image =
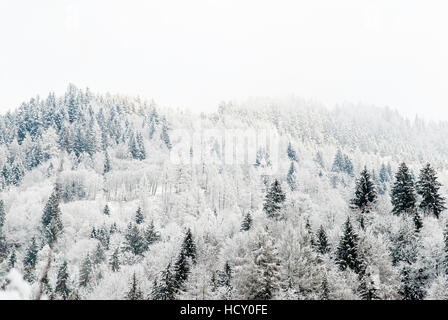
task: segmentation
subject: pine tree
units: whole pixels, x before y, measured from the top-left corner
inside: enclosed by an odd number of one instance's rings
[[[140,231],[137,226],[132,224],[133,223],[129,223],[125,237],[126,241],[124,249],[125,251],[129,251],[136,255],[142,255],[145,249],[145,243]]]
[[[297,158],[296,153],[292,146],[290,142],[288,143],[287,152],[288,158],[292,161],[293,161],[297,162]]]
[[[151,295],[154,300],[174,300],[176,295],[176,287],[175,283],[174,276],[171,271],[171,264],[168,264],[166,268],[162,273],[160,283],[155,280],[152,290]]]
[[[412,265],[404,265],[402,269],[400,274],[401,278],[401,285],[398,292],[402,297],[403,300],[423,300],[426,294],[426,290],[425,288],[426,284],[427,276],[424,269],[417,266],[417,263]]]
[[[252,225],[252,217],[250,213],[248,212],[244,217],[240,230],[242,231],[246,231],[250,230],[250,229]]]
[[[255,300],[271,300],[280,287],[280,262],[273,238],[266,231],[259,234],[254,247],[252,263],[250,265],[249,276],[247,280],[248,299]]]
[[[109,263],[112,271],[115,272],[119,271],[120,269],[119,252],[118,248],[116,248],[113,253],[110,259]]]
[[[281,206],[285,200],[285,195],[281,189],[281,187],[277,179],[275,179],[271,186],[271,187],[266,196],[264,204],[263,209],[269,218],[279,219]]]
[[[23,262],[25,273],[24,277],[27,281],[32,282],[35,280],[34,272],[37,261],[38,247],[35,238],[33,237],[29,246],[26,252]]]
[[[446,224],[444,232],[444,261],[443,259],[444,271],[445,273],[448,277],[448,224]]]
[[[190,228],[188,228],[186,233],[181,247],[181,251],[185,256],[186,257],[191,258],[192,261],[195,265],[196,261],[196,257],[197,253],[196,250],[196,246],[194,242],[192,233]]]
[[[56,284],[55,289],[55,293],[60,295],[63,300],[67,300],[71,292],[71,291],[68,285],[69,277],[69,275],[67,269],[67,263],[65,260],[58,271]]]
[[[17,263],[16,251],[13,249],[11,253],[10,257],[8,261],[8,271],[15,267],[16,261]]]
[[[54,190],[46,204],[44,208],[42,219],[41,219],[43,227],[45,237],[48,243],[54,243],[58,235],[62,232],[63,228],[61,217],[61,213],[59,205],[60,201],[60,189],[59,184],[56,184]]]
[[[327,236],[325,231],[322,225],[321,225],[318,231],[317,236],[316,244],[317,250],[320,254],[326,254],[330,252],[330,249]]]
[[[164,123],[162,126],[161,135],[160,133],[160,138],[164,143],[168,149],[169,150],[170,150],[172,146],[170,140],[170,138],[168,134],[168,128],[166,124]]]
[[[358,288],[358,292],[362,300],[378,300],[379,298],[377,294],[378,289],[370,273],[370,272],[367,271],[360,275],[360,284]]]
[[[106,204],[104,208],[103,212],[106,216],[110,216],[110,209],[108,205]]]
[[[136,212],[135,220],[137,224],[142,224],[144,222],[144,218],[141,207],[138,207],[137,211]]]
[[[414,184],[412,176],[406,164],[402,163],[399,167],[398,171],[396,174],[391,196],[392,200],[393,209],[392,211],[395,215],[399,215],[404,212],[411,213],[415,210],[416,206],[416,197]]]
[[[184,285],[187,280],[190,273],[190,269],[191,269],[189,260],[183,250],[182,249],[174,265],[174,274],[173,278],[174,282],[174,286],[176,290],[176,294],[184,289]]]
[[[107,151],[104,152],[105,156],[104,165],[103,174],[106,174],[111,171],[111,166],[110,159],[109,155]]]
[[[89,253],[87,253],[87,255],[83,261],[81,266],[79,280],[79,285],[86,287],[89,282],[91,278],[92,274],[92,261],[91,261]]]
[[[359,179],[357,179],[356,184],[355,196],[350,202],[352,209],[360,210],[361,213],[365,213],[370,211],[371,206],[375,203],[377,199],[377,195],[374,184],[371,179],[371,177],[366,167],[365,167],[361,174]]]
[[[156,231],[153,221],[152,220],[150,224],[148,227],[145,232],[145,236],[146,246],[148,247],[154,243],[161,240],[160,232]]]
[[[364,268],[363,263],[359,255],[358,250],[358,236],[355,232],[349,218],[348,217],[344,227],[344,233],[341,239],[336,253],[337,257],[337,263],[341,270],[346,270],[348,267],[358,274],[362,273]]]
[[[105,252],[104,251],[103,246],[99,243],[98,243],[93,256],[93,263],[96,264],[100,264],[106,260]]]
[[[125,299],[130,300],[143,300],[143,293],[140,288],[138,284],[135,272],[134,271],[133,276],[130,284],[130,288],[128,292],[125,297]]]
[[[294,162],[291,162],[290,168],[287,175],[286,180],[291,190],[292,191],[293,191],[297,188],[297,184],[295,170]]]
[[[4,201],[2,200],[0,200],[0,231],[3,227],[5,222],[5,217],[6,215]]]
[[[422,200],[419,206],[425,213],[430,213],[434,214],[438,219],[441,212],[446,209],[445,204],[445,198],[440,195],[439,191],[441,184],[438,180],[436,173],[429,163],[420,171],[419,179],[416,185],[418,194],[421,194]]]

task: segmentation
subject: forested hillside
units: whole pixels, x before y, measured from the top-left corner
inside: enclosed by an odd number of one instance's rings
[[[445,210],[448,178],[448,123],[406,119],[392,109],[355,105],[342,105],[329,110],[314,102],[297,99],[254,99],[241,103],[221,103],[217,112],[204,114],[159,107],[153,102],[131,97],[95,93],[70,85],[63,96],[36,97],[0,117],[0,296],[34,299],[425,299],[448,299],[448,222]],[[179,131],[206,129],[218,131],[267,129],[278,134],[277,153],[263,148],[257,149],[255,163],[230,164],[225,161],[225,147],[218,136],[201,140],[200,150],[189,148],[190,161],[174,162],[172,155],[185,141]],[[191,161],[200,151],[199,161]],[[266,167],[276,168],[266,175]]]

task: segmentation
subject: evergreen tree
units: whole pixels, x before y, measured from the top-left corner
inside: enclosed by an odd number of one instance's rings
[[[280,184],[276,178],[271,186],[271,187],[266,196],[264,204],[263,209],[269,218],[279,219],[281,206],[285,200],[285,195],[281,189]]]
[[[365,167],[361,174],[359,179],[357,179],[356,184],[355,197],[351,200],[350,204],[352,209],[360,210],[362,214],[363,213],[369,212],[372,205],[376,202],[377,198],[377,194],[369,173]]]
[[[87,255],[83,261],[81,266],[79,280],[79,285],[86,287],[89,282],[91,278],[92,274],[92,261],[91,261],[89,253],[87,253]]]
[[[132,224],[133,223],[129,223],[125,237],[126,241],[124,249],[125,251],[129,251],[136,255],[142,255],[145,249],[145,243],[140,231],[137,226]]]
[[[401,280],[401,285],[398,292],[402,297],[403,300],[423,300],[426,294],[426,290],[425,288],[427,277],[423,268],[418,267],[416,263],[412,265],[404,265],[402,269],[400,274]]]
[[[364,273],[360,278],[360,284],[358,290],[361,299],[366,300],[378,300],[379,298],[377,294],[378,289],[370,274],[371,273]]]
[[[194,264],[196,263],[196,257],[197,253],[196,250],[196,246],[193,239],[192,233],[190,228],[188,228],[183,241],[181,248],[181,252],[187,257],[191,258],[191,259]]]
[[[396,174],[391,196],[392,200],[393,209],[392,211],[395,215],[399,215],[404,212],[411,213],[415,210],[416,206],[416,197],[414,184],[412,176],[406,164],[402,163],[399,167],[398,171]]]
[[[177,294],[180,291],[184,290],[184,285],[190,273],[190,269],[191,269],[189,260],[183,250],[182,249],[174,265],[174,277],[173,275],[174,286]]]
[[[326,254],[330,252],[330,249],[327,236],[325,231],[322,225],[321,225],[319,229],[317,234],[317,238],[316,243],[317,251],[322,254]]]
[[[166,268],[162,273],[160,283],[155,280],[152,290],[151,295],[154,300],[174,300],[176,295],[176,287],[175,283],[174,276],[171,271],[171,264],[168,264]]]
[[[68,285],[69,277],[69,275],[67,269],[67,263],[65,260],[58,271],[56,284],[55,289],[55,293],[60,295],[63,300],[67,300],[71,292],[71,291]]]
[[[110,216],[110,209],[108,205],[106,204],[104,208],[103,213],[108,216]]]
[[[412,264],[416,262],[417,258],[417,246],[418,240],[414,224],[406,218],[404,218],[400,225],[400,227],[397,234],[392,237],[392,246],[390,250],[392,260],[392,264],[395,266],[402,262],[408,264]]]
[[[138,154],[137,159],[142,160],[146,159],[146,153],[143,138],[142,134],[139,131],[136,136],[136,141],[138,149]]]
[[[17,263],[16,251],[13,249],[10,256],[8,263],[8,271],[15,267],[16,261]]]
[[[102,245],[100,244],[102,243],[98,243],[94,253],[94,257],[93,262],[95,264],[100,264],[106,260],[106,258],[104,250]]]
[[[444,261],[443,259],[444,271],[445,273],[448,277],[448,224],[446,224],[444,232]]]
[[[25,273],[24,277],[27,281],[32,282],[35,280],[34,272],[37,261],[38,247],[35,238],[33,237],[29,246],[26,252],[23,262]]]
[[[105,151],[104,156],[105,154],[104,166],[103,170],[103,174],[106,174],[111,171],[111,164],[109,155],[107,151]]]
[[[128,292],[125,297],[128,300],[143,300],[143,293],[140,288],[138,284],[135,272],[134,271],[133,276],[130,284],[130,288]]]
[[[144,218],[141,207],[138,207],[138,208],[136,212],[135,220],[137,224],[140,224],[144,222]]]
[[[344,233],[341,239],[336,253],[337,257],[337,263],[341,270],[346,270],[348,267],[358,274],[362,273],[364,267],[363,262],[360,257],[358,251],[358,243],[359,239],[357,234],[355,232],[349,218],[348,217],[344,227]]]
[[[160,133],[160,138],[164,143],[168,149],[169,150],[170,150],[172,146],[170,140],[170,138],[168,134],[168,128],[166,124],[164,123],[162,126],[161,135]]]
[[[297,188],[297,184],[295,170],[294,162],[291,162],[290,168],[287,175],[286,180],[291,190],[292,191],[293,191]]]
[[[421,194],[422,200],[419,206],[425,213],[430,213],[434,214],[438,219],[441,212],[446,209],[445,204],[445,198],[440,195],[439,191],[441,184],[438,180],[436,173],[429,163],[420,171],[419,179],[416,185],[418,194]]]
[[[44,233],[45,238],[50,244],[55,242],[58,235],[62,232],[63,228],[61,217],[61,213],[59,205],[60,201],[60,189],[59,184],[56,184],[54,190],[46,204],[44,208],[43,216],[41,220],[42,222]]]
[[[152,220],[150,224],[148,227],[145,232],[145,238],[146,244],[148,247],[154,243],[161,240],[160,232],[156,231],[153,221]]]
[[[277,256],[278,254],[272,237],[266,232],[262,232],[258,237],[256,241],[253,253],[253,259],[249,267],[249,276],[247,280],[248,299],[255,300],[271,300],[280,287],[280,261]]]
[[[0,199],[0,231],[3,227],[5,222],[5,217],[6,215],[4,201]]]
[[[119,252],[118,248],[116,248],[113,253],[109,262],[112,271],[115,272],[119,271],[120,269]]]
[[[252,217],[250,213],[248,212],[244,217],[240,230],[242,231],[246,231],[250,230],[250,229],[252,225]]]
[[[296,153],[292,146],[290,142],[288,143],[287,152],[288,158],[292,161],[293,161],[297,162],[297,158]]]

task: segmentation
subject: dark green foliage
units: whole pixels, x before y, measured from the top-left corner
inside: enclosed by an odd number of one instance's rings
[[[190,227],[187,231],[182,244],[181,249],[181,253],[183,253],[186,257],[191,258],[192,262],[196,264],[196,258],[197,254],[196,250],[196,246],[193,239],[192,233]]]
[[[174,300],[176,296],[177,289],[176,288],[174,276],[171,270],[171,264],[168,264],[166,268],[162,273],[160,278],[161,278],[159,282],[155,281],[154,282],[151,294],[152,299],[157,300]]]
[[[250,230],[250,229],[252,225],[252,217],[250,213],[248,212],[244,217],[240,230],[242,231],[246,231]]]
[[[415,265],[404,265],[402,269],[400,274],[401,280],[401,285],[398,292],[402,297],[403,300],[423,300],[426,294],[426,290],[425,288],[428,277],[424,269],[419,267]]]
[[[358,252],[358,243],[359,239],[357,234],[355,232],[349,218],[347,218],[344,227],[344,233],[341,239],[336,253],[337,259],[337,263],[342,271],[348,268],[359,274],[363,272],[364,268],[363,262]]]
[[[94,252],[93,257],[93,263],[96,264],[100,264],[106,260],[106,258],[104,250],[102,245],[100,244],[102,243],[98,243],[98,244]]]
[[[8,261],[8,270],[10,270],[15,267],[16,261],[17,263],[16,251],[13,249],[10,255],[10,257]]]
[[[280,211],[283,203],[285,201],[286,197],[281,188],[280,184],[276,178],[270,188],[265,198],[265,203],[264,201],[263,209],[269,218],[279,219],[280,215]]]
[[[133,225],[132,223],[129,223],[125,236],[126,242],[124,246],[124,250],[127,251],[131,252],[135,255],[142,255],[146,249],[146,245],[143,237],[137,225]]]
[[[156,230],[152,220],[150,224],[145,231],[144,237],[146,242],[146,244],[148,247],[154,243],[160,241],[161,237],[159,232],[157,231]]]
[[[143,213],[141,207],[138,207],[137,211],[136,212],[135,220],[137,224],[142,224],[144,222],[144,218]]]
[[[336,154],[333,162],[332,171],[335,172],[342,172],[351,175],[353,175],[353,164],[349,157],[341,152],[341,150],[338,150]]]
[[[293,191],[297,188],[297,184],[295,170],[294,162],[291,162],[290,168],[287,175],[286,180],[291,190],[292,191]]]
[[[366,300],[378,300],[379,298],[377,294],[378,289],[370,274],[369,273],[365,273],[360,276],[360,284],[358,290],[359,296],[360,294],[361,299]]]
[[[191,267],[190,266],[190,261],[185,254],[186,253],[182,250],[179,255],[174,265],[174,286],[176,290],[176,293],[184,289],[184,284],[188,278],[190,271]]]
[[[137,280],[135,272],[134,273],[131,281],[129,290],[125,297],[126,300],[143,300],[143,293],[140,288],[138,283]]]
[[[287,152],[288,158],[292,161],[297,161],[297,158],[296,153],[291,144],[292,143],[288,143]]]
[[[111,171],[111,165],[110,158],[108,152],[105,152],[105,158],[104,163],[103,174],[106,174]]]
[[[370,212],[371,206],[377,201],[377,195],[374,184],[369,173],[365,167],[356,182],[356,187],[355,194],[354,198],[350,201],[351,208],[358,210],[362,213]]]
[[[34,272],[37,261],[38,247],[35,238],[33,237],[29,246],[27,250],[23,261],[24,271],[25,272],[24,277],[27,281],[31,282],[35,280]]]
[[[169,150],[170,150],[172,146],[170,140],[170,138],[168,134],[168,128],[166,124],[164,123],[162,126],[161,135],[160,133],[160,138],[164,143],[168,149]]]
[[[88,253],[84,260],[83,260],[80,271],[79,285],[86,287],[89,282],[91,278],[92,274],[92,261],[91,261],[89,253]]]
[[[327,236],[323,226],[320,226],[320,227],[317,233],[316,246],[318,252],[322,254],[326,254],[330,252],[330,249]]]
[[[110,259],[109,264],[111,268],[112,271],[115,272],[119,271],[120,269],[119,252],[118,248],[116,248],[113,253]]]
[[[392,212],[396,215],[399,215],[404,212],[413,213],[416,207],[416,196],[414,184],[412,176],[406,164],[402,163],[399,167],[397,174],[396,172],[395,181],[392,189],[391,198],[393,208]]]
[[[434,216],[438,219],[441,212],[446,209],[445,204],[445,198],[440,195],[439,191],[441,184],[438,180],[436,173],[429,163],[420,171],[419,179],[416,185],[418,194],[421,194],[422,200],[419,206],[422,211],[429,214],[430,213],[434,214]]]
[[[47,243],[51,244],[55,242],[58,235],[63,231],[63,227],[61,219],[61,213],[59,205],[60,203],[60,189],[59,184],[56,184],[54,190],[46,204],[44,208],[42,219],[43,232]]]
[[[5,221],[5,217],[6,215],[4,201],[2,200],[0,200],[0,231],[4,225]]]
[[[110,209],[108,205],[106,204],[104,208],[103,213],[108,216],[110,216]]]
[[[67,300],[71,292],[71,290],[68,283],[69,279],[69,275],[67,269],[67,263],[65,260],[58,271],[56,284],[55,289],[55,293],[59,295],[63,300]]]

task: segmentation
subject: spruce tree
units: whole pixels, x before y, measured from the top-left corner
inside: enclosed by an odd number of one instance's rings
[[[125,297],[128,300],[143,300],[143,293],[140,288],[138,284],[135,272],[134,271],[129,290]]]
[[[79,280],[79,285],[86,287],[89,282],[91,278],[92,274],[92,261],[91,261],[89,253],[87,253],[87,255],[83,261],[81,266]]]
[[[140,231],[137,226],[132,224],[133,223],[129,223],[125,236],[126,242],[124,248],[125,251],[129,251],[136,255],[142,255],[146,248],[145,243]]]
[[[403,300],[423,300],[426,294],[425,285],[426,287],[427,276],[424,269],[417,266],[417,263],[412,265],[404,265],[400,273],[401,281],[401,285],[398,292],[401,295]]]
[[[55,289],[55,293],[60,295],[63,300],[67,300],[71,292],[71,291],[68,285],[69,277],[69,275],[67,269],[67,263],[65,260],[58,271],[56,284]]]
[[[154,283],[151,294],[152,299],[157,300],[174,300],[176,295],[176,287],[174,277],[171,270],[171,264],[168,264],[165,270],[162,272],[160,282],[154,281]]]
[[[115,272],[119,271],[120,269],[119,252],[118,248],[116,248],[113,253],[110,259],[109,263],[112,271]]]
[[[250,213],[248,212],[244,217],[240,230],[242,231],[246,231],[250,230],[250,229],[252,225],[252,217]]]
[[[60,187],[57,183],[54,190],[46,204],[44,208],[42,219],[43,230],[45,238],[50,245],[55,242],[58,235],[62,232],[63,228],[61,217],[61,213],[59,205],[60,203]]]
[[[102,245],[100,244],[102,243],[98,243],[93,255],[93,263],[96,264],[100,264],[106,260],[106,258],[104,250]]]
[[[377,200],[377,195],[374,184],[369,173],[365,167],[361,173],[359,178],[356,182],[356,187],[355,194],[354,198],[350,202],[352,210],[353,209],[359,210],[362,214],[370,211],[371,207]]]
[[[375,283],[372,278],[370,273],[365,273],[360,276],[360,284],[358,290],[360,296],[362,300],[378,300],[379,298],[377,294],[378,289]]]
[[[33,237],[29,246],[26,252],[23,262],[24,270],[25,272],[24,277],[27,281],[31,282],[35,280],[34,272],[37,261],[38,247],[35,238]]]
[[[325,231],[322,225],[321,225],[317,233],[316,247],[318,252],[321,254],[326,254],[330,252],[330,249],[327,236]]]
[[[179,255],[174,265],[174,274],[173,278],[174,282],[174,286],[177,294],[180,291],[184,290],[184,285],[190,273],[190,269],[191,269],[189,260],[186,256],[184,251],[182,250]]]
[[[448,224],[446,224],[444,232],[444,257],[443,261],[444,271],[447,276],[448,276]]]
[[[417,187],[417,192],[421,195],[422,199],[421,203],[419,205],[420,209],[425,213],[432,213],[438,219],[441,212],[446,209],[445,204],[445,198],[440,195],[439,191],[441,184],[438,180],[436,173],[429,163],[420,171],[419,178],[416,185]]]
[[[109,216],[110,216],[110,209],[108,205],[106,204],[103,210],[104,215]]]
[[[287,152],[288,158],[292,161],[297,161],[297,158],[296,153],[292,146],[290,142],[288,143]]]
[[[16,251],[13,249],[11,253],[10,257],[8,261],[8,271],[15,267],[16,261],[17,263]]]
[[[105,151],[105,158],[104,163],[103,174],[106,174],[110,172],[111,170],[111,164],[109,155],[107,151]]]
[[[190,228],[188,228],[183,241],[181,248],[181,252],[187,257],[191,258],[191,259],[194,264],[196,263],[196,257],[197,253],[196,250],[196,246],[194,242],[192,233]]]
[[[144,222],[144,218],[143,213],[141,207],[138,207],[137,211],[136,212],[135,220],[137,224],[142,224]]]
[[[145,236],[146,246],[148,247],[154,243],[161,240],[160,232],[156,231],[153,221],[152,220],[150,224],[145,231],[144,238]]]
[[[264,212],[266,213],[269,218],[279,219],[280,215],[280,212],[282,205],[286,198],[277,179],[275,179],[271,186],[271,187],[266,195],[265,200],[263,207]]]
[[[364,268],[362,259],[359,255],[358,250],[358,243],[359,239],[357,234],[355,232],[351,223],[350,218],[347,218],[344,227],[344,233],[340,240],[340,242],[336,252],[337,258],[337,263],[341,270],[346,270],[348,267],[358,274],[362,273]]]
[[[5,222],[5,217],[6,215],[4,201],[2,200],[0,200],[0,231],[3,227]]]
[[[291,162],[290,168],[287,175],[286,180],[291,190],[292,191],[293,191],[297,188],[297,184],[295,170],[294,162]]]
[[[394,184],[392,188],[391,198],[393,208],[392,212],[396,215],[400,215],[402,213],[413,213],[416,208],[416,196],[414,184],[413,180],[412,175],[406,164],[404,162],[400,165],[396,175]]]
[[[164,143],[168,149],[169,150],[170,150],[172,146],[170,140],[170,138],[168,134],[168,128],[166,124],[164,123],[162,126],[161,135],[160,133],[160,138]]]

